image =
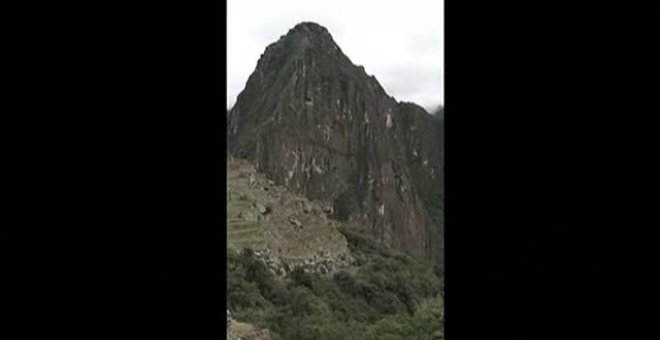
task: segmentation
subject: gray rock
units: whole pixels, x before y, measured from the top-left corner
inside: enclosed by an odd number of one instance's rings
[[[302,223],[298,220],[294,218],[290,217],[289,220],[289,222],[299,228],[302,228]]]
[[[259,211],[260,214],[266,214],[267,209],[266,208],[264,205],[258,202],[255,202],[254,204],[255,208]]]

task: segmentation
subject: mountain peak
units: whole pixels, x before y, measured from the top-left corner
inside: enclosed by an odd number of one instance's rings
[[[289,33],[294,32],[303,32],[313,34],[325,34],[329,35],[329,33],[327,29],[323,26],[317,23],[308,21],[306,22],[301,22],[297,24],[292,28],[289,31]]]
[[[342,65],[353,65],[336,43],[329,32],[326,28],[314,22],[300,22],[290,29],[276,41],[267,46],[257,63],[257,73],[262,74],[269,74],[278,73],[284,70],[289,62],[298,60],[299,62],[312,63],[310,58],[314,59],[333,60],[333,63],[338,62]]]
[[[267,47],[266,52],[281,49],[292,51],[293,50],[304,50],[310,48],[317,50],[321,50],[330,51],[337,50],[341,51],[335,42],[328,30],[324,27],[314,22],[300,22],[290,29],[286,34],[281,36],[279,40],[273,43]]]
[[[300,22],[288,31],[286,35],[279,41],[285,40],[289,42],[293,42],[294,45],[302,47],[312,47],[316,49],[327,50],[337,50],[339,49],[329,31],[324,27],[314,22]]]

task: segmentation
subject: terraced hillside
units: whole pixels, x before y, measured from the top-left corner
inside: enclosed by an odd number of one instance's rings
[[[326,213],[330,211],[321,202],[313,202],[289,192],[286,188],[276,185],[262,175],[256,172],[254,165],[245,160],[228,157],[227,168],[227,207],[228,247],[236,250],[250,248],[261,253],[268,253],[270,257],[292,264],[306,262],[323,258],[338,264],[350,262],[351,258],[346,239],[337,229],[336,222],[327,218]]]
[[[238,322],[234,322],[228,327],[227,340],[269,340],[273,339],[269,331],[265,329],[261,329],[253,325],[248,323]]]

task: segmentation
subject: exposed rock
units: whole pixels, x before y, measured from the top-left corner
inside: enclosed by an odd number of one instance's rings
[[[313,202],[292,193],[282,186],[273,185],[269,191],[263,191],[259,188],[268,182],[263,174],[258,173],[251,163],[240,158],[228,157],[227,171],[228,189],[234,196],[242,196],[244,200],[229,201],[227,206],[228,238],[229,247],[238,250],[245,247],[254,249],[254,255],[260,259],[272,273],[280,277],[288,274],[293,267],[304,266],[316,267],[325,257],[336,264],[331,270],[327,265],[328,273],[351,265],[348,261],[351,257],[345,237],[338,231],[334,221],[325,219],[322,209],[323,203]],[[255,179],[255,186],[249,186],[245,178],[249,178],[252,173]],[[304,260],[312,260],[304,265]],[[319,250],[326,250],[322,254]]]
[[[354,65],[335,43],[326,29],[314,23],[303,23],[296,26],[276,42],[267,47],[228,117],[228,149],[234,156],[254,161],[260,171],[279,184],[314,201],[332,202],[331,206],[323,209],[326,214],[348,221],[354,220],[373,227],[391,245],[436,258],[442,243],[429,221],[425,200],[435,192],[443,189],[443,130],[442,121],[415,104],[399,103],[386,93],[375,78],[366,74],[363,68]],[[383,213],[379,211],[381,204],[388,208]]]
[[[266,214],[267,212],[267,208],[262,204],[258,202],[255,202],[254,205],[257,210],[262,214]]]
[[[271,256],[270,252],[267,248],[261,251],[255,251],[254,255],[262,261],[266,265],[270,272],[279,277],[283,277],[298,267],[302,268],[306,272],[323,274],[321,275],[331,274],[339,270],[346,269],[353,265],[352,258],[347,257],[347,255],[343,253],[334,256],[327,251],[320,255],[316,254],[312,257],[296,259],[291,259],[284,261],[280,258]]]
[[[289,222],[297,227],[302,227],[302,223],[298,220],[294,218],[289,218]]]

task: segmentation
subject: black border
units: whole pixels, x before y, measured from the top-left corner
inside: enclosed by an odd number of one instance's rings
[[[13,45],[5,46],[13,58],[8,64],[17,74],[9,80],[20,93],[8,96],[17,101],[18,121],[5,124],[10,149],[8,194],[13,204],[6,207],[17,216],[6,219],[5,272],[8,296],[4,304],[12,318],[5,320],[28,338],[42,337],[32,333],[43,332],[50,336],[125,339],[207,339],[225,336],[225,231],[225,119],[225,3],[158,3],[53,5],[49,8],[36,5],[7,12],[19,20],[10,23]]]
[[[50,336],[127,339],[174,338],[215,338],[224,331],[224,251],[216,246],[227,241],[216,227],[223,222],[225,75],[224,2],[208,4],[98,5],[52,4],[50,8],[35,6],[7,11],[17,21],[9,22],[8,65],[17,75],[8,78],[18,109],[6,112],[11,121],[3,125],[8,147],[7,220],[3,229],[7,322],[27,337],[42,330]],[[472,3],[446,0],[446,335],[448,339],[506,338],[513,339],[616,337],[642,339],[657,338],[658,282],[655,278],[659,193],[657,92],[658,56],[654,44],[658,9],[633,9],[601,5],[582,8],[496,2]]]

